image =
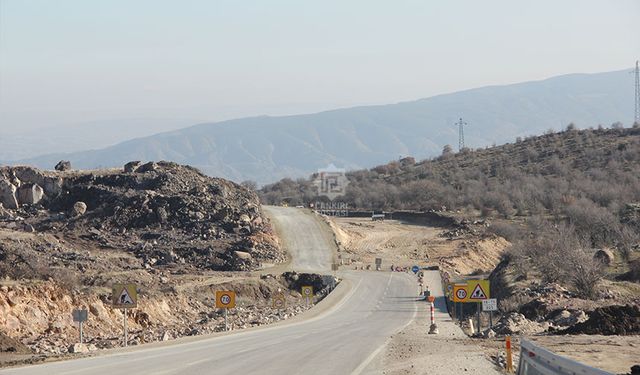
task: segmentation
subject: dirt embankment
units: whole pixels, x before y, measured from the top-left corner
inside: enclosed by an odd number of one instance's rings
[[[301,283],[314,285],[318,298],[328,294],[330,281],[318,275],[289,272],[280,276],[264,275],[259,278],[248,275],[235,274],[199,276],[184,276],[168,279],[159,287],[165,290],[148,288],[140,284],[138,307],[128,311],[127,324],[129,328],[128,345],[135,345],[157,341],[164,341],[179,337],[200,335],[224,330],[224,318],[222,311],[215,309],[214,293],[218,290],[234,290],[237,297],[237,308],[230,310],[229,321],[231,329],[240,329],[272,323],[287,319],[308,309],[299,292]],[[0,283],[0,323],[6,336],[2,348],[2,353],[17,354],[33,353],[42,355],[40,359],[53,355],[66,353],[69,346],[78,341],[78,329],[72,318],[71,311],[78,308],[88,310],[89,318],[84,325],[85,342],[98,348],[110,348],[122,345],[123,311],[111,308],[110,291],[105,288],[89,288],[71,292],[53,280],[45,281],[20,282],[8,281]],[[271,297],[281,292],[285,294],[286,304],[285,308],[274,308]],[[26,357],[31,362],[34,357]]]
[[[476,271],[488,273],[498,264],[502,253],[509,242],[496,235],[481,235],[482,223],[447,228],[405,223],[397,220],[373,221],[369,218],[334,218],[327,219],[334,232],[339,246],[341,258],[345,264],[372,265],[376,258],[382,258],[384,269],[392,265],[403,267],[437,265],[455,275],[465,275]]]

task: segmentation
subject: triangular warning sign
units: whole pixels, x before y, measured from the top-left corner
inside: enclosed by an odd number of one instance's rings
[[[120,294],[120,295],[118,298],[118,302],[121,304],[134,304],[134,303],[128,292],[127,288],[125,287]]]
[[[469,298],[472,299],[478,299],[482,300],[487,299],[487,295],[486,294],[482,288],[480,284],[477,284]]]

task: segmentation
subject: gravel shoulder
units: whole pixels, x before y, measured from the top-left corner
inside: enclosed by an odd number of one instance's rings
[[[460,328],[451,319],[446,311],[440,285],[438,272],[425,272],[425,281],[432,285],[433,295],[437,296],[436,305],[436,318],[439,334],[428,334],[430,324],[429,317],[429,304],[424,302],[415,319],[407,326],[399,332],[392,336],[381,359],[382,373],[395,375],[406,374],[433,374],[438,375],[461,374],[465,372],[481,375],[491,375],[500,373],[496,366],[492,364],[482,348],[474,340],[467,337]]]

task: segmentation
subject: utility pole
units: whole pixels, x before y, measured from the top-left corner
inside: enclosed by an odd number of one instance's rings
[[[461,117],[458,122],[454,125],[458,126],[459,130],[459,151],[463,151],[461,150],[465,147],[464,140],[464,126],[467,126],[468,124],[466,122],[465,123]]]
[[[634,124],[636,123],[640,123],[640,72],[639,63],[637,59],[634,72],[635,74],[635,107]]]

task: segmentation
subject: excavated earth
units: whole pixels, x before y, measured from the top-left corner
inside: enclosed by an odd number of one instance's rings
[[[98,246],[104,249],[124,249],[148,266],[184,265],[179,267],[219,270],[249,270],[257,268],[261,261],[280,262],[284,257],[261,210],[257,196],[252,192],[229,181],[205,176],[193,168],[165,162],[143,164],[128,172],[122,170],[45,172],[29,167],[5,167],[0,170],[0,202],[4,207],[0,212],[0,227],[21,231],[54,234],[79,245]],[[17,203],[7,191],[16,190]],[[42,190],[41,197],[32,190]]]

